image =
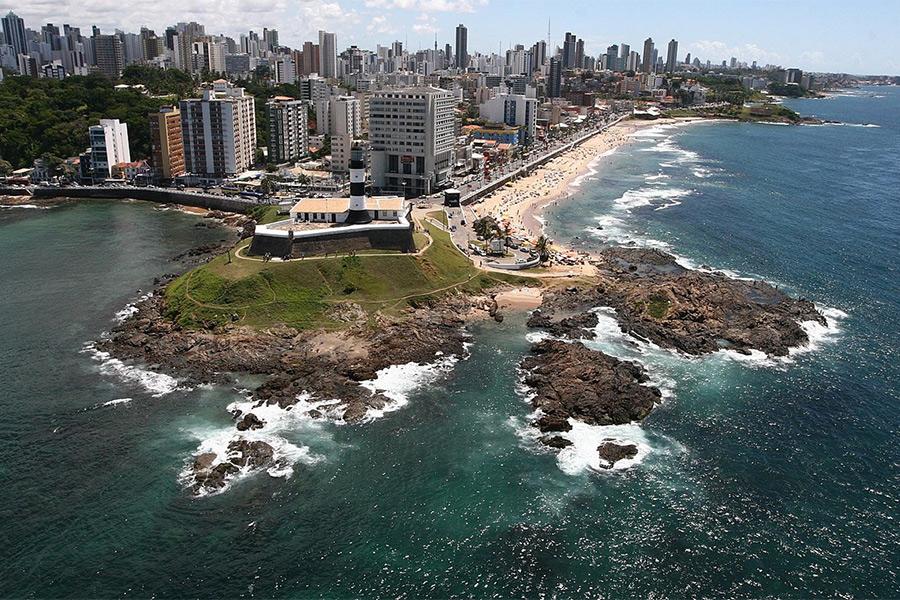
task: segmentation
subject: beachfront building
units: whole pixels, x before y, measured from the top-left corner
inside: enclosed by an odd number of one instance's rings
[[[283,96],[276,96],[266,104],[269,118],[269,133],[268,156],[269,162],[282,163],[294,161],[307,156],[309,143],[307,126],[308,114],[308,106],[305,101]]]
[[[151,163],[156,177],[163,181],[170,181],[185,173],[185,163],[180,110],[174,106],[164,106],[157,111],[149,114],[151,150]]]
[[[201,178],[218,180],[238,174],[249,169],[254,162],[257,138],[253,97],[245,94],[245,90],[220,79],[213,83],[213,87],[205,90],[202,98],[181,100],[180,104],[186,171]]]
[[[448,184],[454,162],[455,124],[454,109],[457,101],[451,92],[433,87],[416,87],[398,90],[387,90],[375,93],[370,101],[369,118],[369,137],[371,145],[372,183],[375,188],[395,192],[403,192],[411,196],[427,195]]]
[[[121,122],[117,119],[101,119],[98,125],[94,125],[89,128],[90,147],[89,158],[90,163],[89,170],[93,181],[102,181],[112,176],[112,166],[121,163],[131,163],[130,149],[128,137],[127,124]]]
[[[536,135],[538,104],[537,99],[515,94],[500,94],[480,105],[479,110],[482,118],[492,123],[500,123],[510,126],[522,128],[523,136],[522,141],[527,144],[533,143]]]

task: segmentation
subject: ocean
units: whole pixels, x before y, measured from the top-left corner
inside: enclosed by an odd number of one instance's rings
[[[825,100],[794,100],[791,108],[847,124],[797,127],[722,122],[652,127],[638,133],[632,143],[601,158],[568,199],[547,209],[550,237],[575,247],[598,248],[609,242],[662,246],[688,264],[764,279],[816,302],[829,317],[829,327],[811,329],[813,344],[781,361],[727,355],[688,358],[627,339],[602,308],[595,348],[643,362],[666,397],[642,425],[576,429],[577,445],[558,454],[541,449],[527,426],[530,410],[515,367],[530,347],[522,315],[473,325],[469,356],[427,369],[395,368],[377,381],[395,400],[392,411],[359,426],[286,419],[270,434],[281,452],[296,459],[289,470],[245,476],[219,494],[192,499],[180,477],[197,448],[215,446],[234,430],[226,406],[243,401],[250,382],[192,388],[145,365],[123,365],[89,348],[185,249],[222,238],[221,230],[194,227],[197,218],[142,203],[85,202],[48,209],[0,209],[0,409],[0,494],[6,542],[0,545],[0,596],[23,597],[457,597],[836,596],[895,597],[899,595],[898,366],[900,203],[896,191],[900,162],[900,88],[864,88]],[[602,436],[635,441],[641,453],[627,468],[597,473],[590,450]]]

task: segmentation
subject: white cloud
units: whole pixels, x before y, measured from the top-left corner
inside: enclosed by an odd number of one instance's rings
[[[736,46],[732,46],[720,41],[701,40],[688,43],[683,48],[679,50],[680,54],[691,53],[702,60],[709,60],[715,63],[735,57],[740,61],[749,62],[756,61],[761,64],[772,63],[777,63],[783,59],[779,54],[762,48],[755,44],[751,43]]]
[[[488,0],[364,0],[364,5],[369,8],[412,10],[416,10],[424,12],[452,12],[469,13],[474,12],[477,8],[487,6]]]

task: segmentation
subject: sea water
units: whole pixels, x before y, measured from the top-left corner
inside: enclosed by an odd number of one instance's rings
[[[546,216],[548,233],[575,246],[598,249],[610,241],[662,246],[687,263],[762,278],[815,301],[830,317],[829,327],[814,331],[815,345],[782,361],[738,359],[725,353],[693,359],[626,337],[610,309],[598,307],[599,323],[592,347],[644,364],[665,398],[646,422],[601,430],[575,426],[576,446],[560,454],[540,447],[528,423],[532,412],[516,366],[529,348],[523,316],[473,325],[467,356],[436,358],[437,367],[389,369],[369,384],[392,398],[391,409],[355,425],[274,415],[272,431],[291,468],[239,478],[222,493],[192,499],[180,475],[197,450],[233,434],[228,408],[246,402],[248,382],[191,388],[148,365],[110,363],[85,346],[115,324],[118,312],[149,290],[152,278],[173,269],[170,258],[221,233],[193,227],[195,217],[155,211],[144,203],[81,203],[48,210],[0,210],[0,406],[3,412],[0,475],[5,541],[0,547],[0,596],[400,597],[451,596],[898,596],[898,360],[898,197],[900,92],[895,88],[873,88],[835,99],[791,101],[798,111],[865,126],[782,127],[720,123],[646,129],[628,145],[604,157],[567,202],[552,207]],[[589,450],[605,437],[635,442],[642,452],[627,468],[601,470]]]

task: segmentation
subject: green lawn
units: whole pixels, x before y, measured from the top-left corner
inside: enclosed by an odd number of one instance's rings
[[[501,282],[529,285],[540,285],[539,281],[510,274],[487,273],[479,270],[453,246],[448,234],[430,225],[426,225],[435,242],[421,255],[369,256],[363,254],[350,257],[286,262],[265,262],[232,258],[230,264],[226,256],[220,256],[173,281],[166,291],[167,314],[183,326],[192,327],[213,326],[233,322],[259,327],[284,324],[301,329],[318,328],[341,328],[347,324],[328,318],[329,309],[340,302],[356,302],[368,312],[395,313],[410,304],[421,303],[454,289],[475,293]]]
[[[446,213],[442,210],[439,210],[428,212],[426,216],[431,218],[439,222],[446,227],[448,226],[448,222]]]

